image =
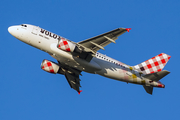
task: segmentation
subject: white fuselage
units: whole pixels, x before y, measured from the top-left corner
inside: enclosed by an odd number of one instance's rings
[[[85,72],[97,74],[113,79],[121,81],[133,83],[138,84],[147,84],[151,85],[152,83],[148,82],[150,81],[142,78],[140,73],[132,68],[131,66],[125,64],[111,58],[107,56],[97,52],[90,62],[87,61],[79,58],[72,55],[71,52],[67,52],[57,48],[58,41],[60,37],[60,36],[41,28],[33,25],[27,25],[26,23],[26,26],[21,26],[21,25],[9,27],[8,31],[15,37],[23,42],[28,44],[39,49],[48,53],[62,64],[64,64],[77,69],[81,71],[85,71]],[[155,83],[153,81],[153,87]]]

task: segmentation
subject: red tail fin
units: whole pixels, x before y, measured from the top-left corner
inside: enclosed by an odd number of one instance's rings
[[[168,60],[172,57],[164,53],[162,53],[144,62],[142,62],[142,63],[135,66],[133,67],[140,72],[142,72],[144,74],[148,74],[157,72],[162,71],[162,70],[168,61]]]

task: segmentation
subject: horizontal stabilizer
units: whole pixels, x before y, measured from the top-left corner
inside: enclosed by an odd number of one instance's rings
[[[143,85],[143,86],[147,93],[151,94],[152,96],[153,88],[152,86],[147,86]]]
[[[149,80],[158,81],[170,73],[169,71],[165,70],[162,71],[150,74],[148,74],[142,77],[149,79]]]

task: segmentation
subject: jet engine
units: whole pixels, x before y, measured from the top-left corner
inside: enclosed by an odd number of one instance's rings
[[[47,72],[57,74],[55,73],[59,73],[60,67],[58,64],[44,59],[41,64],[41,69]]]
[[[67,52],[73,52],[80,53],[83,51],[81,50],[76,46],[77,45],[69,41],[64,38],[61,38],[57,46],[58,48]]]

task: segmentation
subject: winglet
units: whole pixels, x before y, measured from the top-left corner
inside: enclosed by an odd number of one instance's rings
[[[126,29],[128,33],[131,29],[132,28],[126,28]]]
[[[79,93],[77,94],[79,94],[83,91],[81,90],[77,92]]]

